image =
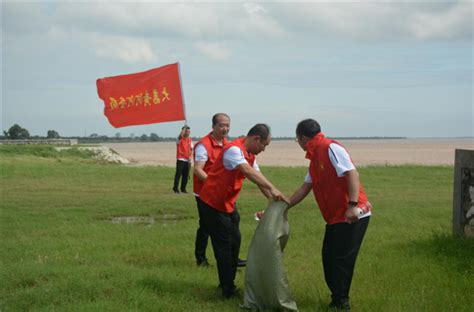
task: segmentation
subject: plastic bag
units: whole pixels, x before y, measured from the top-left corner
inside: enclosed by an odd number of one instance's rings
[[[297,310],[297,306],[290,293],[287,279],[283,264],[283,251],[288,241],[289,235],[289,226],[287,218],[287,204],[280,201],[270,203],[258,225],[255,232],[250,245],[247,257],[247,263],[245,275],[245,281],[244,302],[241,306],[242,308],[259,310],[266,309],[280,309]]]

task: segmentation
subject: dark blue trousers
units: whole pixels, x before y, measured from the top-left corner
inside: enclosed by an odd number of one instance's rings
[[[231,214],[221,212],[211,207],[200,199],[201,210],[203,218],[203,223],[205,230],[209,233],[217,265],[219,280],[224,296],[230,296],[235,290],[235,286],[234,282],[237,270],[238,258],[241,241],[241,236],[239,226],[240,216],[236,208]]]
[[[354,269],[358,253],[362,243],[366,230],[368,226],[370,217],[365,217],[356,222],[351,224],[347,223],[339,223],[331,225],[326,225],[325,233],[322,250],[322,256],[325,280],[332,294],[333,301],[338,301],[348,299]]]

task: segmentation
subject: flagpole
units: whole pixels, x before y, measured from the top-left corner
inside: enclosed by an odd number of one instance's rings
[[[185,125],[187,125],[187,118],[186,111],[185,98],[182,83],[181,78],[181,74],[180,65],[178,61],[177,63],[179,75],[179,78],[180,84],[182,95],[183,104],[183,108],[185,120]]]

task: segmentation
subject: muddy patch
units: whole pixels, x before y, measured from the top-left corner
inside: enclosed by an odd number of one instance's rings
[[[169,213],[167,214],[163,214],[155,216],[117,216],[107,219],[110,223],[115,224],[140,224],[147,225],[160,224],[164,224],[175,223],[179,221],[187,218],[188,217],[173,213]]]

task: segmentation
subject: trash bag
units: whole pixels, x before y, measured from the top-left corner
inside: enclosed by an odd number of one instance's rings
[[[249,248],[245,276],[245,281],[244,302],[241,306],[242,308],[258,310],[269,309],[278,309],[297,310],[297,306],[290,293],[287,279],[283,264],[283,251],[287,243],[289,236],[289,226],[287,218],[287,204],[283,202],[279,201],[270,203],[265,212],[256,229]]]

